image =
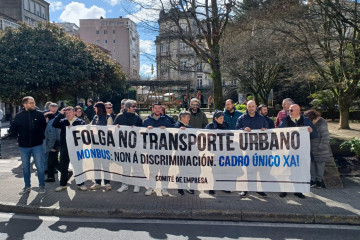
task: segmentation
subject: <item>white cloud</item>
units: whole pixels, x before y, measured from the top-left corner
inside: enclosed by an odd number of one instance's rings
[[[161,11],[162,6],[160,1],[156,0],[138,0],[136,1],[137,5],[136,5],[133,13],[126,16],[128,18],[129,18],[136,23],[138,23],[142,21],[149,22],[155,22],[158,20],[160,9]]]
[[[152,66],[151,65],[143,64],[142,64],[140,68],[140,75],[143,77],[147,77],[154,78],[156,74],[156,66],[154,66],[154,71],[152,75],[152,69],[151,71]]]
[[[60,10],[62,10],[64,7],[62,2],[60,1],[47,1],[50,3],[49,10],[50,12],[54,12]]]
[[[107,2],[112,6],[114,6],[120,3],[122,1],[120,0],[104,0]]]
[[[74,23],[80,26],[79,23],[79,19],[96,19],[101,17],[101,16],[105,18],[106,17],[106,13],[105,9],[98,7],[94,5],[89,8],[86,8],[85,4],[77,2],[71,2],[70,4],[66,5],[64,10],[61,14],[59,18],[61,21],[65,21]]]
[[[140,40],[140,52],[142,53],[151,54],[155,51],[154,46],[154,42],[151,40]]]

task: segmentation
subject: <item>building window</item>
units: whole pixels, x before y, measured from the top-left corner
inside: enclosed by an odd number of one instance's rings
[[[107,30],[104,30],[104,34],[107,34]]]
[[[167,52],[168,44],[166,43],[161,43],[160,48],[160,50],[162,53]]]
[[[185,59],[181,59],[180,62],[180,70],[182,75],[186,74],[190,69],[189,62],[189,60]]]
[[[114,45],[116,42],[116,40],[113,40]]]
[[[113,34],[115,34],[115,30],[113,30]]]
[[[24,9],[28,11],[29,11],[29,0],[25,0],[23,1],[24,7]]]
[[[36,3],[35,6],[35,10],[36,10],[35,14],[38,16],[40,16],[40,5]]]
[[[41,6],[41,17],[44,19],[46,19],[45,7],[43,6]]]
[[[197,76],[197,86],[198,88],[202,88],[203,85],[202,80],[202,76]]]
[[[107,44],[107,40],[104,40],[104,44]]]
[[[113,22],[109,22],[109,25],[115,25],[117,23]]]
[[[197,66],[197,71],[202,72],[202,63],[198,63]]]
[[[96,30],[96,34],[98,35],[99,34],[99,30]]]
[[[118,21],[117,24],[118,25],[122,25],[124,23],[122,21]]]
[[[96,44],[100,44],[100,40],[96,40]]]
[[[35,6],[33,5],[35,5],[34,2],[35,1],[30,1],[30,11],[31,13],[35,13]]]
[[[188,51],[189,49],[188,45],[186,43],[182,42],[180,42],[180,51]]]
[[[102,21],[101,24],[103,26],[107,25],[107,21]]]
[[[186,32],[184,33],[188,32],[188,25],[184,23],[183,23],[181,24],[180,25],[180,26],[183,32]]]

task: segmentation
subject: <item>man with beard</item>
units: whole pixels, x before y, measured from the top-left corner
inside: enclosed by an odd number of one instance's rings
[[[258,113],[263,116],[264,116],[267,122],[268,122],[268,127],[269,125],[268,129],[272,129],[275,128],[274,121],[270,118],[267,116],[268,112],[268,107],[266,105],[262,104],[257,108]]]
[[[193,128],[205,128],[208,123],[208,120],[205,113],[201,111],[200,107],[200,103],[198,99],[196,98],[192,98],[190,102],[190,107],[189,112],[191,112],[189,125]]]
[[[46,127],[46,120],[42,112],[36,110],[35,101],[33,97],[27,96],[22,99],[24,110],[18,113],[15,118],[10,127],[10,134],[17,137],[19,145],[20,152],[25,186],[20,193],[21,194],[27,193],[31,191],[31,182],[30,161],[31,155],[33,156],[35,165],[36,165],[39,184],[39,193],[45,193],[45,181],[43,159],[43,145],[44,134]]]
[[[232,99],[228,99],[225,103],[225,109],[224,114],[225,123],[226,121],[228,125],[230,130],[235,130],[235,128],[237,120],[242,114],[241,112],[235,109],[233,100]]]

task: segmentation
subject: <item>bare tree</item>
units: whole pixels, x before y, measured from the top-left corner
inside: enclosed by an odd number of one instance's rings
[[[159,30],[173,35],[181,39],[186,44],[194,50],[198,58],[200,58],[205,62],[210,64],[212,72],[210,75],[213,81],[213,92],[215,108],[223,108],[224,105],[222,89],[222,81],[220,67],[220,42],[229,21],[232,9],[235,4],[236,0],[225,0],[221,1],[215,0],[185,0],[181,1],[175,0],[171,0],[165,1],[161,0],[162,6],[162,12],[167,15],[169,23],[168,27]]]
[[[284,25],[278,27],[278,31],[283,33],[295,42],[299,44],[298,52],[307,58],[319,75],[336,96],[340,113],[340,129],[349,129],[349,109],[353,101],[356,97],[356,91],[360,83],[360,22],[359,1],[335,0],[314,0],[305,5],[295,7],[285,15],[282,16]]]

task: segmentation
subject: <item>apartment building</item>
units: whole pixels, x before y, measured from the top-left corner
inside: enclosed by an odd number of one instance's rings
[[[58,26],[64,29],[64,30],[68,35],[73,36],[80,37],[80,28],[74,23],[66,22],[62,22],[60,23],[54,23]]]
[[[0,0],[0,12],[12,18],[26,23],[32,26],[36,26],[40,22],[49,22],[49,3],[43,0]]]
[[[133,21],[128,18],[110,18],[106,19],[101,17],[100,19],[80,19],[80,38],[88,43],[95,44],[111,52],[111,57],[118,62],[122,66],[124,71],[129,79],[139,79],[140,61],[139,36],[136,25]]]
[[[157,36],[155,41],[156,47],[157,77],[160,80],[189,80],[192,82],[191,87],[194,90],[210,90],[212,86],[212,80],[210,77],[211,70],[210,65],[198,57],[195,51],[180,39],[178,33],[178,28],[169,17],[171,10],[167,13],[161,10],[158,21],[159,25],[159,36]],[[184,18],[179,20],[186,34],[188,25],[187,20],[192,21],[190,24],[196,28],[196,22],[184,14]]]

